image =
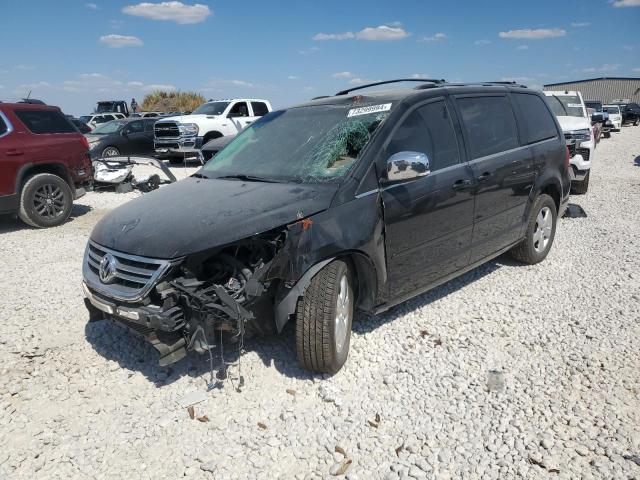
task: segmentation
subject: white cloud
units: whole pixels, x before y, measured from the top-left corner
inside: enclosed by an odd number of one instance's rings
[[[487,45],[493,43],[489,40],[483,39],[482,40],[478,40],[474,42],[474,45],[480,46],[481,45]]]
[[[112,29],[118,30],[122,28],[124,24],[124,21],[120,20],[113,19],[108,21],[109,25]]]
[[[410,78],[415,79],[427,79],[431,77],[431,75],[426,73],[415,73],[411,75]]]
[[[4,85],[0,85],[0,89],[4,89],[5,88]]]
[[[35,90],[52,87],[53,86],[49,83],[45,81],[38,81],[40,82],[22,84],[18,86],[18,89],[23,90]]]
[[[635,73],[640,73],[640,67],[636,68],[634,68],[631,70]]]
[[[635,46],[631,45],[624,45],[622,48],[627,51],[631,51],[634,50]]]
[[[370,41],[384,41],[399,40],[411,35],[395,22],[392,26],[388,25],[381,25],[377,27],[367,27],[355,33],[350,31],[348,32],[334,34],[320,33],[314,35],[313,40],[321,41],[332,40],[347,40],[354,39]]]
[[[342,71],[344,72],[339,72],[332,74],[332,77],[335,78],[350,78],[354,77],[354,74],[352,72],[346,71]]]
[[[612,2],[613,7],[619,8],[624,7],[640,7],[640,0],[616,0]]]
[[[175,86],[171,84],[151,84],[147,85],[143,85],[142,90],[146,92],[161,91],[172,91],[177,90]]]
[[[137,81],[131,81],[127,83],[127,86],[134,88],[139,88],[144,86],[143,82]]]
[[[516,47],[516,50],[528,50],[529,48],[529,46],[527,45],[520,45]]]
[[[212,92],[220,92],[225,90],[241,88],[244,89],[253,89],[258,87],[258,85],[248,81],[243,80],[231,79],[211,79],[206,83],[202,89],[203,91]]]
[[[290,80],[299,80],[300,78],[299,76],[293,75],[289,75],[287,78]]]
[[[373,83],[381,81],[378,79],[369,79],[357,77],[353,78],[349,81],[349,84],[354,85],[359,85]]]
[[[100,9],[98,5],[94,3],[87,3],[86,2],[85,7],[91,10],[98,10]]]
[[[516,39],[529,39],[534,40],[550,38],[561,37],[566,35],[565,29],[555,28],[549,29],[521,29],[511,30],[504,32],[499,32],[499,38]]]
[[[588,73],[605,72],[610,72],[618,70],[620,68],[621,64],[605,64],[599,67],[593,67],[582,69],[582,72]]]
[[[571,25],[571,27],[578,28],[587,27],[591,25],[590,22],[573,22],[569,25]]]
[[[432,36],[424,36],[419,39],[419,41],[427,43],[433,43],[442,41],[446,39],[447,35],[441,32],[439,32]]]
[[[114,34],[109,35],[101,36],[99,40],[102,43],[111,48],[120,48],[130,46],[143,46],[143,41],[137,37],[133,36],[129,36]]]
[[[298,53],[302,55],[307,55],[315,53],[320,50],[319,49],[318,47],[312,46],[311,48],[299,50]]]
[[[125,6],[121,11],[126,14],[156,20],[174,21],[179,24],[192,24],[204,22],[208,16],[212,15],[212,12],[208,6],[201,4],[187,5],[177,1],[167,1],[169,2],[153,3],[145,2],[134,5]]]

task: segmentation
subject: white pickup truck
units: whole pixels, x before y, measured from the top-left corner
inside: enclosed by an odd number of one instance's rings
[[[198,155],[202,145],[213,139],[230,135],[235,135],[262,116],[272,111],[271,105],[268,101],[260,99],[225,99],[210,101],[202,105],[188,115],[168,117],[157,121],[154,128],[154,145],[156,153],[169,156],[170,161],[180,161],[187,156]]]
[[[570,154],[570,163],[572,167],[570,171],[571,181],[571,194],[584,194],[588,191],[591,163],[593,162],[596,145],[592,124],[580,91],[544,91],[548,103],[552,111],[556,115],[564,134]]]

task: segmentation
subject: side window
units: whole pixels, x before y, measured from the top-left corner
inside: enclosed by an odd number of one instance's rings
[[[249,116],[248,113],[248,107],[246,103],[247,102],[238,102],[233,106],[229,112],[228,116],[231,117],[245,117]]]
[[[437,101],[417,108],[405,118],[401,125],[395,130],[387,149],[387,157],[402,151],[413,151],[426,153],[429,158],[431,172],[459,163],[459,150],[449,111],[444,101]]]
[[[37,134],[75,133],[77,133],[76,129],[67,118],[62,115],[59,111],[49,110],[24,110],[20,109],[15,111],[16,116],[21,120],[32,133]]]
[[[97,116],[93,118],[93,122],[97,124],[105,123],[106,120],[105,120],[103,116]]]
[[[1,116],[0,119],[0,136],[4,135],[8,130],[8,127],[2,118]]]
[[[268,108],[266,104],[262,102],[251,102],[251,105],[253,110],[254,116],[263,116],[267,114],[268,112]]]
[[[539,96],[532,94],[515,93],[513,96],[515,103],[518,107],[518,122],[522,129],[523,143],[526,145],[551,138],[557,137],[558,133],[551,113],[544,102]]]
[[[115,120],[116,116],[115,118],[113,115],[104,115],[104,122],[109,121]]]
[[[128,129],[129,133],[140,133],[144,131],[144,127],[143,122],[139,120],[140,121],[134,121],[129,123],[128,125]]]
[[[153,132],[154,130],[155,118],[154,120],[146,121],[144,125],[145,131],[146,132]]]
[[[518,140],[515,120],[509,99],[505,96],[484,96],[482,97],[468,97],[456,99],[461,112],[463,126],[468,140],[472,159],[479,158],[518,147]]]

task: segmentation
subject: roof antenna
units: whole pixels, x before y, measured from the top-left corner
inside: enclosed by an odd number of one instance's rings
[[[30,90],[26,98],[26,100],[29,100],[30,96],[32,92],[32,90]]]

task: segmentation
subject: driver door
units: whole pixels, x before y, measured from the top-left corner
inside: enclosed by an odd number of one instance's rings
[[[142,154],[148,152],[148,144],[149,140],[148,135],[145,131],[143,120],[137,120],[130,122],[123,129],[125,140],[121,154]]]
[[[393,154],[406,151],[425,153],[429,157],[430,173],[426,176],[397,184],[383,185],[382,194],[385,223],[385,240],[389,281],[388,295],[391,299],[406,296],[435,284],[444,277],[468,265],[473,226],[474,202],[474,177],[471,169],[462,156],[454,124],[453,111],[443,97],[415,107],[408,113],[390,136],[383,157],[385,161]]]

